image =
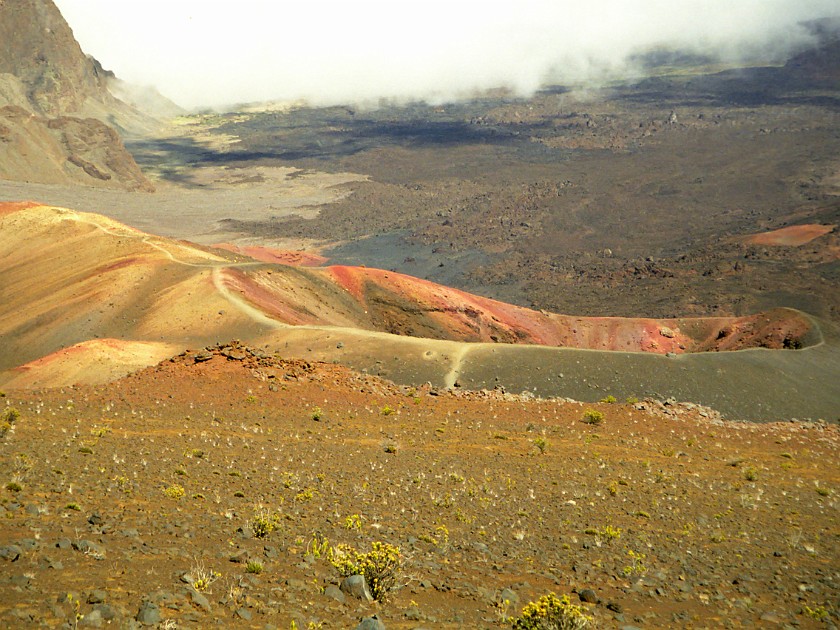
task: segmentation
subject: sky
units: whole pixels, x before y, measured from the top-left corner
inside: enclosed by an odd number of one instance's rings
[[[84,50],[127,82],[154,86],[181,106],[220,108],[246,102],[305,99],[313,104],[374,103],[381,99],[445,102],[503,86],[525,96],[548,84],[595,85],[639,71],[632,63],[633,55],[661,45],[732,60],[762,56],[782,59],[805,44],[809,36],[800,22],[821,17],[840,17],[840,2],[833,0],[483,0],[224,0],[54,0]]]

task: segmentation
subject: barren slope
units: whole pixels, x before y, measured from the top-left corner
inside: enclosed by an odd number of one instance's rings
[[[427,628],[510,628],[505,618],[548,591],[570,596],[602,627],[827,627],[816,618],[837,622],[839,444],[838,427],[796,423],[753,425],[721,422],[712,410],[680,403],[595,404],[605,417],[599,427],[582,422],[586,406],[565,400],[537,400],[494,392],[443,392],[425,387],[405,388],[334,365],[284,359],[235,345],[186,354],[106,386],[13,392],[0,401],[0,412],[12,407],[21,412],[0,443],[0,625],[7,627],[65,627],[83,614],[79,628],[96,622],[127,626],[135,619],[184,627],[281,628],[323,623],[324,628],[355,628],[360,618],[377,614],[389,630]],[[342,576],[325,558],[327,547],[343,543],[366,552],[375,541],[400,547],[401,565],[385,604],[367,603],[336,591]],[[201,569],[214,583],[195,582]],[[258,531],[258,518],[277,527]]]

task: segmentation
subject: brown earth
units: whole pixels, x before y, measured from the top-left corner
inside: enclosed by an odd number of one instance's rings
[[[402,387],[334,365],[284,359],[236,344],[194,350],[110,384],[9,392],[1,407],[21,412],[0,440],[0,624],[9,627],[83,627],[107,622],[125,628],[143,609],[149,620],[179,627],[308,627],[354,628],[360,619],[375,614],[390,628],[504,628],[526,602],[550,591],[569,596],[601,627],[822,627],[838,622],[840,439],[837,428],[821,424],[743,424],[720,421],[715,412],[697,405],[651,401],[589,405],[604,414],[601,425],[583,423],[585,405],[563,399],[544,400],[492,391],[466,392]],[[401,561],[394,588],[383,603],[366,603],[335,592],[341,576],[325,557],[326,548],[343,543],[365,552],[374,541],[399,547]],[[260,539],[254,529],[259,514],[277,527]],[[212,583],[190,586],[203,568]]]

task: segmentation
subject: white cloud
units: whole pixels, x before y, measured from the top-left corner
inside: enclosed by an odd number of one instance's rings
[[[206,0],[55,0],[85,50],[127,81],[152,85],[185,106],[215,105],[255,100],[307,98],[320,103],[357,101],[382,97],[447,99],[479,89],[506,86],[527,94],[548,80],[579,81],[624,70],[627,56],[655,45],[672,45],[731,57],[766,50],[782,54],[801,42],[806,33],[796,25],[802,20],[840,15],[836,0],[536,0],[478,2],[469,0],[356,0],[239,0],[235,3]]]

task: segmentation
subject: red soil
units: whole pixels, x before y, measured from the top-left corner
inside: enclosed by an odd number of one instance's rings
[[[39,203],[31,201],[21,201],[19,202],[0,202],[0,215],[11,214],[20,210],[37,207],[43,205]]]
[[[834,225],[806,224],[802,225],[789,226],[768,232],[751,235],[745,238],[745,242],[751,244],[773,246],[800,246],[810,242],[819,237],[832,232],[838,226]]]

